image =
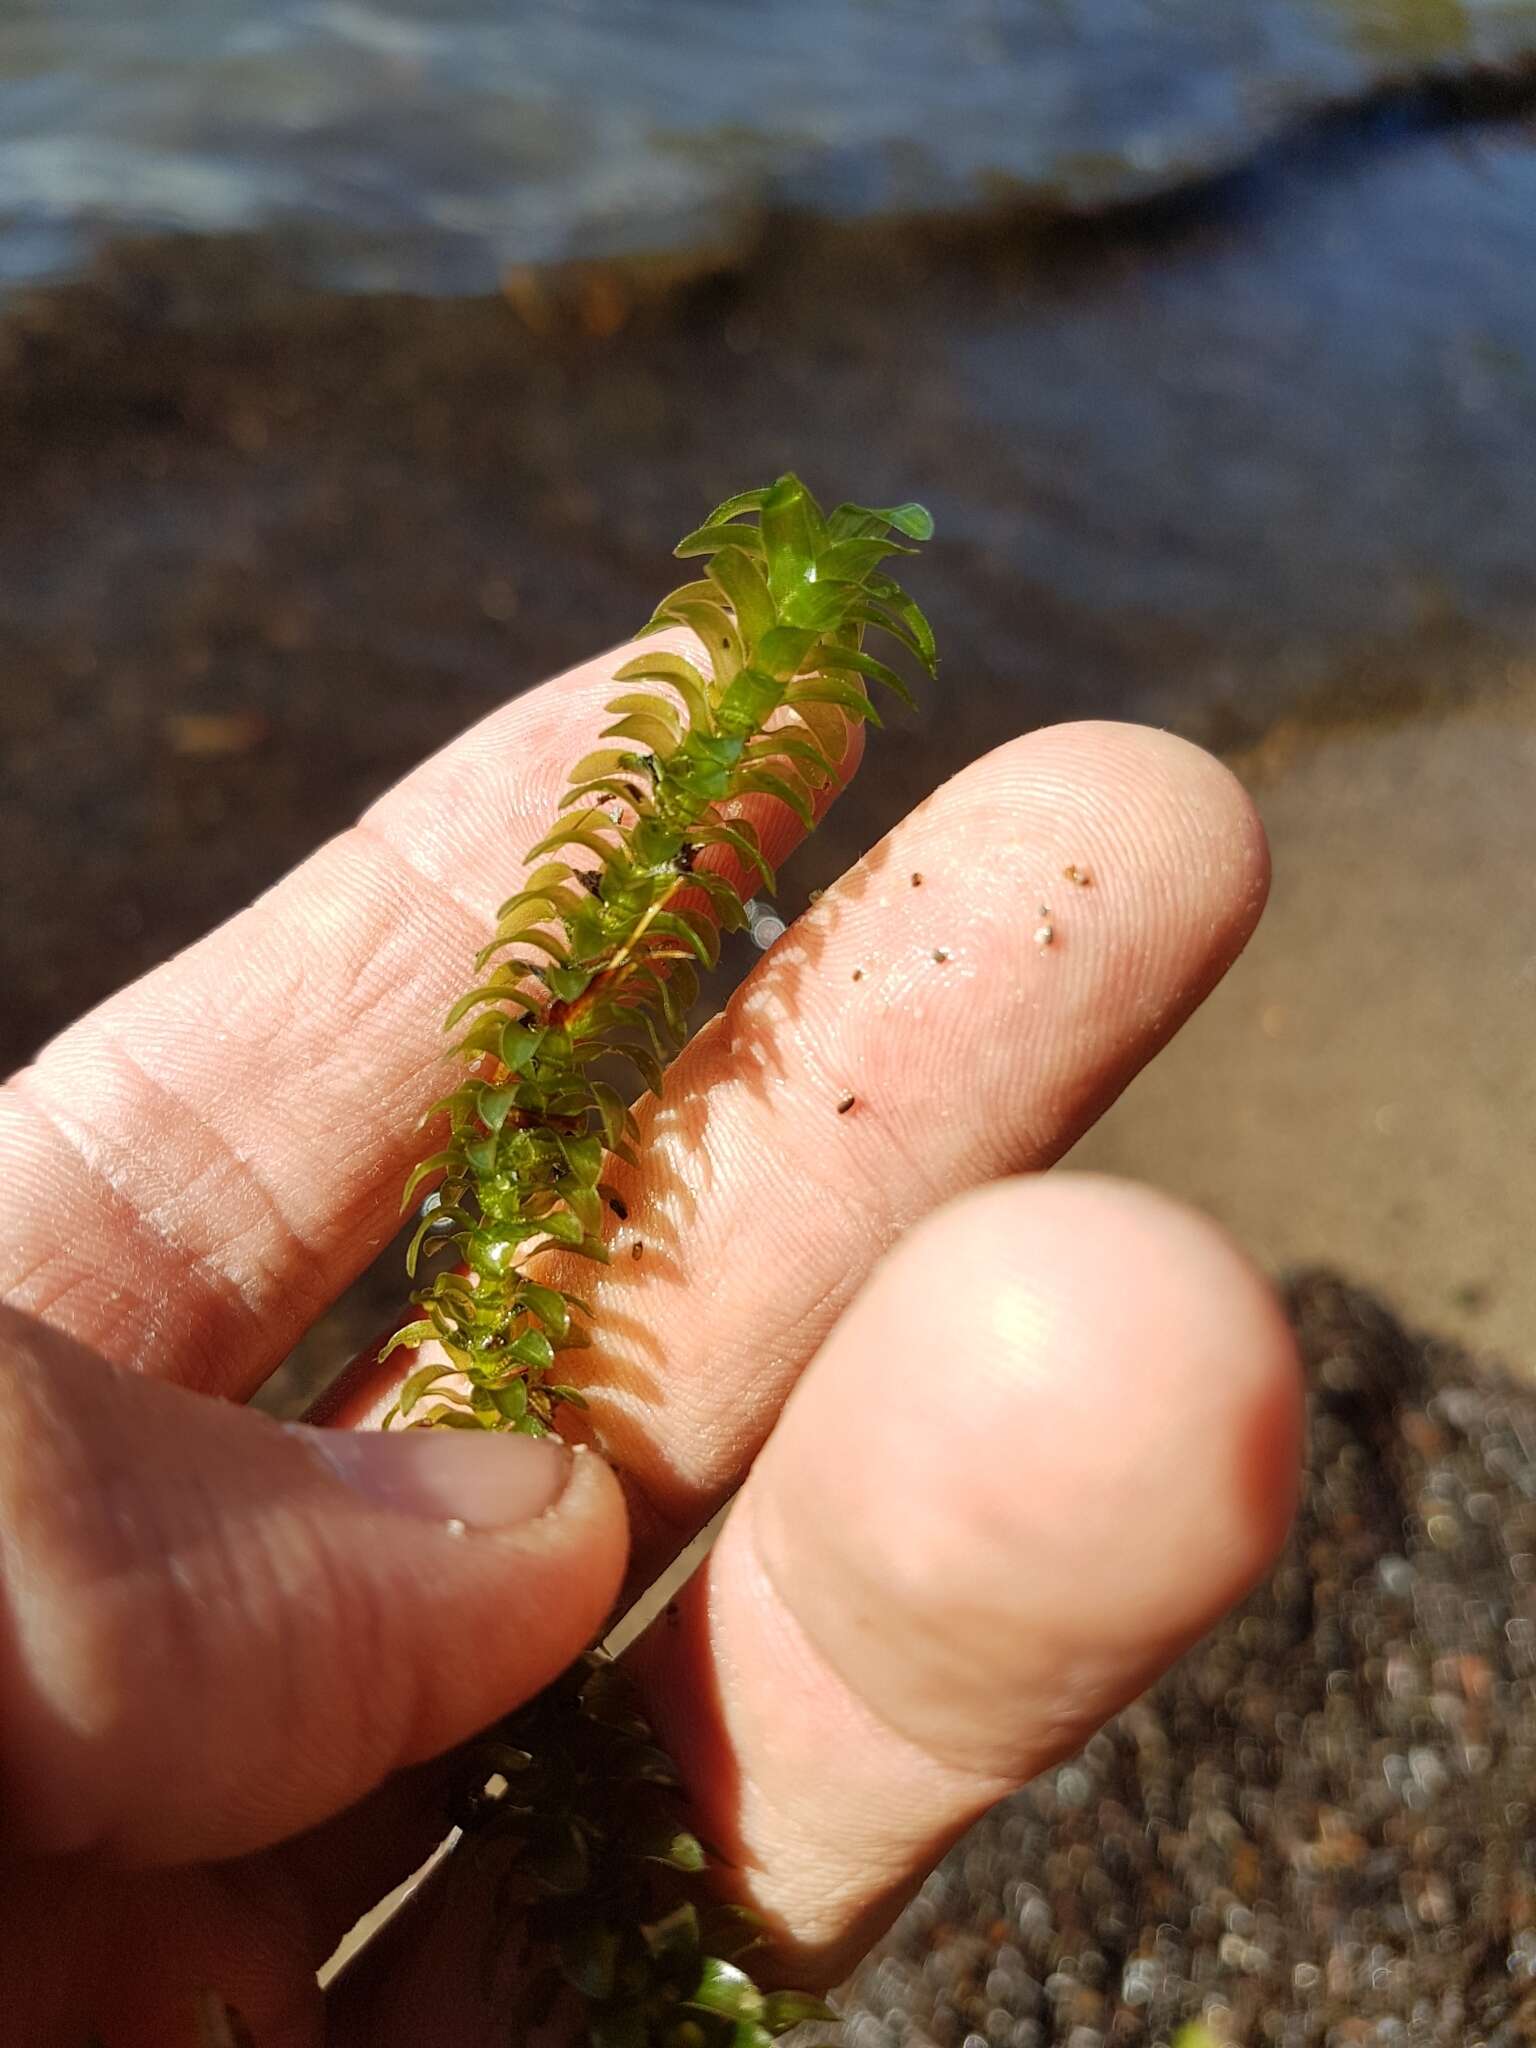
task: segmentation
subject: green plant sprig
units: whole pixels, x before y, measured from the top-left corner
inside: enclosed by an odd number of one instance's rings
[[[591,1310],[577,1293],[529,1277],[528,1260],[550,1247],[604,1264],[605,1158],[634,1163],[635,1118],[611,1076],[623,1062],[653,1094],[683,1042],[700,969],[716,964],[720,934],[745,924],[743,893],[718,863],[734,858],[755,889],[773,892],[776,879],[753,824],[720,808],[747,794],[777,798],[811,829],[815,795],[834,780],[851,720],[880,722],[864,686],[875,682],[911,702],[901,675],[863,647],[867,630],[882,632],[932,674],[936,649],[926,617],[881,565],[933,531],[921,505],[878,509],[843,503],[827,516],[796,476],[723,502],[674,552],[704,559],[704,575],[669,594],[642,631],[689,627],[709,665],[670,651],[645,652],[615,672],[618,683],[665,685],[616,695],[601,746],[574,764],[556,825],[524,858],[539,864],[499,911],[495,934],[476,962],[483,978],[452,1007],[447,1028],[475,1019],[458,1043],[472,1076],[427,1113],[449,1116],[447,1143],[419,1162],[406,1184],[403,1208],[435,1173],[444,1178],[424,1204],[407,1259],[413,1279],[422,1253],[458,1253],[411,1301],[421,1313],[394,1334],[381,1356],[435,1342],[443,1356],[408,1375],[387,1423],[548,1433],[560,1405],[586,1406],[585,1396],[558,1374],[561,1355],[588,1346]]]
[[[623,1205],[602,1175],[609,1154],[633,1165],[637,1123],[611,1076],[623,1063],[658,1096],[719,934],[745,923],[743,892],[720,862],[771,892],[776,878],[752,823],[721,808],[748,794],[779,799],[810,829],[816,795],[835,779],[852,719],[878,722],[866,684],[908,694],[899,674],[863,648],[866,631],[880,631],[932,674],[935,641],[923,613],[880,565],[933,530],[924,508],[840,506],[827,516],[795,476],[725,502],[675,552],[705,559],[704,575],[664,599],[643,631],[686,626],[705,653],[645,652],[616,672],[632,688],[612,700],[603,746],[575,763],[555,827],[525,858],[539,864],[502,908],[475,987],[449,1013],[471,1077],[443,1101],[449,1139],[413,1171],[404,1204],[437,1172],[409,1254],[453,1248],[458,1260],[412,1297],[419,1312],[383,1352],[438,1343],[443,1357],[408,1374],[390,1418],[410,1425],[549,1433],[561,1405],[587,1402],[558,1372],[563,1353],[588,1345],[592,1311],[576,1294],[528,1274],[533,1255],[553,1246],[605,1263],[604,1204]],[[801,2020],[834,2017],[822,2001],[798,1991],[761,1991],[745,1966],[762,1929],[709,1883],[710,1853],[688,1826],[680,1783],[617,1666],[593,1652],[471,1748],[452,1815],[478,1856],[474,1890],[521,1942],[513,2041],[575,2004],[591,2048],[764,2048]]]

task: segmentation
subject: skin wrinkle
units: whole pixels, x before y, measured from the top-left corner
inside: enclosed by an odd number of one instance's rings
[[[397,937],[402,901],[420,902],[416,876],[397,850],[382,841],[373,842],[405,884],[398,902],[393,892],[378,892],[377,903],[369,901],[377,863],[370,853],[366,869],[359,869],[362,886],[345,891],[367,920],[369,944],[352,948],[361,957],[341,963],[329,952],[325,977],[299,975],[299,981],[324,981],[312,1006],[294,1003],[294,1011],[339,1009],[346,1020],[346,1029],[328,1033],[305,1071],[306,1097],[326,1096],[328,1084],[339,1078],[349,1094],[360,1064],[365,1064],[370,1040],[392,1050],[401,1042],[403,1013],[411,1016],[436,1000],[447,1008],[448,994],[422,985],[435,980],[446,990],[451,978],[447,963],[433,976],[419,939]],[[395,1096],[404,1115],[417,1106],[426,1090],[437,1085],[446,1052],[446,1043],[428,1049],[390,1088],[380,1108],[391,1109]],[[433,888],[429,895],[443,915],[443,930],[433,932],[433,947],[468,946],[481,921],[461,916],[454,902]],[[414,1135],[386,1130],[379,1142],[403,1154],[411,1149]],[[338,978],[337,966],[345,965],[345,979]]]
[[[104,1030],[102,1043],[137,1079],[152,1099],[164,1098],[173,1113],[163,1122],[176,1129],[178,1114],[206,1139],[214,1152],[213,1167],[225,1169],[232,1177],[234,1192],[253,1198],[256,1213],[240,1229],[232,1229],[204,1252],[190,1254],[201,1272],[210,1261],[257,1318],[273,1291],[287,1280],[305,1303],[322,1304],[328,1298],[323,1270],[311,1243],[289,1218],[276,1192],[249,1156],[238,1151],[225,1137],[212,1116],[168,1082],[151,1074],[116,1034]],[[257,1236],[269,1241],[261,1245],[261,1264],[252,1280],[241,1281],[239,1261],[220,1258],[219,1253]],[[202,1208],[196,1182],[179,1190],[180,1204],[195,1212]],[[175,1244],[175,1235],[161,1228],[167,1243]],[[161,1229],[159,1217],[151,1214],[149,1221]]]
[[[780,1968],[824,1983],[841,1974],[842,1962],[872,1937],[908,1876],[905,1848],[891,1839],[889,1787],[900,1787],[897,1815],[919,1805],[961,1817],[984,1809],[1012,1787],[1006,1780],[938,1759],[896,1727],[847,1678],[807,1629],[759,1544],[750,1490],[735,1513],[727,1542],[686,1597],[699,1606],[687,1627],[701,1631],[722,1730],[704,1746],[723,1739],[742,1772],[695,1788],[708,1802],[728,1790],[729,1811],[710,1803],[706,1819],[733,1847],[740,1893],[780,1930]],[[776,1752],[748,1679],[767,1662],[793,1697],[792,1727],[809,1717],[821,1731],[835,1730],[832,1747],[860,1759],[860,1769],[840,1785],[842,1855],[824,1833],[824,1801],[808,1793],[795,1764],[800,1745],[792,1740],[787,1755]],[[641,1650],[640,1665],[664,1722],[668,1717],[673,1648],[658,1627]],[[680,1699],[681,1730],[687,1735],[697,1706]],[[748,1641],[739,1644],[735,1625],[748,1619]],[[715,1567],[728,1562],[724,1585]]]
[[[906,1730],[851,1680],[828,1647],[812,1634],[798,1612],[760,1542],[756,1514],[750,1511],[743,1513],[744,1532],[738,1539],[746,1544],[751,1567],[771,1595],[773,1602],[806,1654],[824,1672],[833,1689],[854,1711],[857,1718],[878,1729],[888,1744],[922,1767],[953,1781],[968,1801],[973,1798],[980,1804],[989,1804],[1011,1788],[1012,1780],[977,1768],[964,1760],[945,1757],[911,1731]]]
[[[122,1233],[150,1253],[154,1270],[169,1269],[169,1278],[157,1288],[149,1322],[153,1344],[141,1344],[119,1361],[209,1391],[219,1391],[216,1361],[227,1343],[239,1344],[239,1336],[224,1337],[224,1325],[246,1332],[246,1341],[256,1341],[261,1326],[253,1309],[226,1274],[205,1272],[200,1259],[168,1234],[159,1221],[132,1201],[52,1103],[33,1092],[38,1068],[25,1069],[6,1084],[7,1090],[67,1152],[84,1174],[86,1186],[76,1194],[88,1210],[101,1205],[118,1213]],[[68,1292],[85,1291],[93,1311],[82,1334],[91,1342],[100,1338],[102,1296],[93,1268],[76,1270]],[[42,1305],[13,1280],[6,1289],[11,1304],[39,1312]],[[165,1348],[166,1365],[145,1368],[144,1354]],[[88,1222],[68,1237],[111,1237],[112,1231],[92,1232]],[[188,1294],[188,1271],[204,1283],[200,1299]],[[170,1325],[191,1325],[191,1336],[179,1327],[174,1341],[166,1334]],[[30,1271],[46,1270],[51,1262],[47,1253]],[[112,1318],[119,1326],[128,1318]]]
[[[483,942],[492,904],[482,890],[466,895],[450,887],[444,877],[411,855],[408,840],[397,839],[387,829],[387,811],[381,819],[370,811],[351,828],[348,837],[377,849],[407,878],[413,902],[423,891],[436,901],[440,908],[453,914],[455,924],[463,929],[464,958],[468,962]]]

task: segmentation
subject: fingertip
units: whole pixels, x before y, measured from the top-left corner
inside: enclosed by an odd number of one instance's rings
[[[821,1650],[874,1710],[928,1753],[995,1776],[1023,1775],[1137,1692],[1260,1577],[1282,1542],[1295,1505],[1302,1400],[1294,1343],[1268,1283],[1214,1224],[1160,1194],[1086,1176],[1000,1182],[954,1201],[910,1235],[879,1271],[805,1382],[768,1453],[758,1508],[764,1555]]]
[[[1233,954],[1249,936],[1263,910],[1271,879],[1270,849],[1263,822],[1252,796],[1234,772],[1207,749],[1165,729],[1127,722],[1085,719],[1044,728],[1021,743],[1034,751],[1039,773],[1058,780],[1063,802],[1079,801],[1091,822],[1104,824],[1112,847],[1124,850],[1126,869],[1139,877],[1158,876],[1162,894],[1196,909],[1217,909],[1230,924]],[[1115,861],[1102,876],[1089,879],[1113,884]]]
[[[1036,1477],[1043,1512],[1071,1509],[1073,1556],[1080,1586],[1093,1569],[1100,1616],[1117,1613],[1131,1641],[1141,1626],[1179,1638],[1201,1630],[1260,1577],[1283,1541],[1295,1508],[1304,1397],[1296,1344],[1273,1287],[1236,1243],[1210,1218],[1157,1190],[1100,1176],[1060,1173],[981,1189],[950,1227],[965,1237],[978,1292],[989,1305],[991,1398],[976,1413],[978,1442],[1002,1440],[1026,1426],[1052,1446]]]

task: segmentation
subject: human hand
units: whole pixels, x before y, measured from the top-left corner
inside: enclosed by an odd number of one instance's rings
[[[1283,1537],[1295,1492],[1300,1398],[1291,1341],[1267,1288],[1212,1226],[1153,1195],[1095,1180],[1037,1179],[1210,989],[1257,921],[1267,879],[1262,833],[1238,785],[1212,760],[1167,735],[1107,725],[1050,728],[992,754],[938,792],[792,928],[647,1104],[617,1260],[593,1286],[601,1444],[618,1468],[525,1439],[284,1429],[239,1406],[388,1235],[421,1108],[444,1089],[436,1026],[510,881],[507,858],[543,831],[571,755],[597,726],[616,655],[519,699],[413,776],[248,912],[72,1029],[0,1097],[7,1402],[0,1414],[0,1529],[7,1601],[0,1673],[0,1978],[15,2039],[34,2048],[179,2048],[209,1988],[239,2008],[260,2048],[478,2048],[478,1929],[453,1899],[454,1866],[411,1930],[322,2001],[313,1972],[356,1916],[418,1864],[440,1834],[446,1751],[550,1680],[597,1633],[624,1579],[645,1584],[738,1485],[746,1485],[707,1567],[631,1655],[660,1732],[684,1770],[703,1832],[726,1852],[797,1981],[833,1981],[957,1832],[996,1798],[1074,1748],[1247,1589]],[[376,1416],[397,1380],[396,1362],[350,1375],[332,1422]],[[763,822],[771,855],[795,830],[783,814]],[[1053,944],[1035,943],[1042,899],[1055,907]]]

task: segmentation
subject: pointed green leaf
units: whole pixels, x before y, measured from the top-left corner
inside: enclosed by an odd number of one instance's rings
[[[752,647],[773,628],[776,616],[774,602],[761,569],[740,547],[725,546],[710,564],[710,576],[719,586],[730,606],[746,645]],[[748,538],[749,530],[741,529],[742,538]]]
[[[662,1918],[640,1928],[641,1939],[652,1956],[690,1956],[698,1952],[701,1937],[698,1909],[691,1901],[687,1901]]]
[[[779,478],[763,501],[760,524],[767,557],[768,582],[775,601],[781,605],[790,592],[813,577],[816,553],[826,534],[819,510],[804,485],[793,474]]]
[[[605,708],[611,714],[636,714],[659,721],[669,729],[673,737],[673,745],[669,752],[681,741],[682,729],[675,707],[670,700],[655,693],[656,692],[627,692],[609,701]]]
[[[691,727],[708,733],[712,723],[704,678],[694,664],[682,656],[659,652],[630,661],[615,672],[615,680],[652,680],[666,682],[676,690],[686,709]]]
[[[736,781],[736,790],[746,793],[759,793],[775,797],[789,808],[808,831],[814,828],[814,813],[804,793],[785,778],[765,768],[754,767],[739,772]]]
[[[763,2014],[764,1998],[750,1977],[738,1965],[710,1956],[702,1964],[699,1977],[686,2002],[704,2010],[738,2020],[757,2020]]]
[[[618,737],[631,739],[661,760],[667,760],[675,753],[680,742],[675,728],[663,719],[640,713],[631,713],[603,729],[603,737]]]
[[[786,692],[785,701],[795,706],[818,703],[832,705],[857,719],[880,727],[884,722],[863,693],[836,675],[828,675],[808,679],[792,684]]]
[[[692,629],[709,654],[716,683],[722,687],[729,684],[745,658],[741,636],[734,621],[716,600],[715,588],[711,583],[709,600],[673,599],[668,607],[672,616]]]
[[[546,1372],[553,1363],[554,1353],[549,1337],[541,1330],[530,1329],[521,1333],[504,1347],[503,1356],[520,1366],[524,1366]]]
[[[697,829],[693,836],[699,844],[723,844],[728,846],[759,874],[767,891],[771,894],[776,887],[776,873],[761,851],[755,830],[745,818],[730,824],[719,823]]]
[[[674,558],[684,559],[711,554],[726,548],[761,551],[762,544],[760,536],[751,526],[712,521],[685,536],[673,549]]]
[[[552,1338],[558,1340],[565,1336],[570,1326],[570,1308],[567,1298],[562,1291],[536,1282],[524,1281],[519,1288],[519,1304],[538,1319]]]
[[[505,978],[491,981],[467,992],[453,1005],[444,1022],[443,1030],[452,1030],[471,1009],[488,1004],[498,1003],[510,994],[515,984],[514,976],[507,974]]]
[[[496,930],[498,941],[507,941],[517,936],[527,927],[552,918],[556,913],[556,903],[551,897],[541,892],[524,891],[509,899],[498,914]],[[564,872],[568,878],[571,872],[566,866]]]
[[[675,1870],[688,1873],[698,1873],[706,1867],[707,1859],[702,1844],[690,1831],[667,1825],[651,1833],[636,1836],[636,1852],[647,1860],[657,1862]]]
[[[581,757],[569,771],[567,782],[571,785],[600,778],[622,777],[623,765],[630,757],[625,750],[617,748],[600,748]],[[660,699],[647,699],[646,703],[660,703]],[[615,709],[611,704],[609,710]]]
[[[506,1420],[514,1423],[522,1419],[527,1412],[528,1392],[526,1381],[519,1377],[491,1390],[492,1399],[498,1413]]]
[[[770,494],[768,486],[737,493],[716,507],[709,515],[707,523],[712,525],[736,518],[743,514],[760,510]]]
[[[904,703],[910,706],[914,702],[910,689],[898,674],[887,665],[866,653],[832,643],[824,647],[817,658],[821,673],[853,672],[878,682],[890,690]]]
[[[723,731],[744,736],[755,732],[778,708],[786,693],[784,682],[754,667],[743,667],[723,692],[716,715]]]
[[[580,844],[597,854],[607,863],[618,857],[618,848],[615,842],[616,830],[612,819],[601,809],[594,807],[563,820],[530,851],[526,858],[533,859],[542,853],[565,845]]]
[[[715,586],[707,577],[681,585],[662,600],[638,637],[667,628],[681,622],[674,613],[673,608],[677,603],[718,602],[718,592]]]
[[[719,954],[719,937],[712,924],[702,918],[695,918],[684,912],[659,912],[651,919],[650,932],[679,938],[692,949],[704,967],[711,968],[717,963]]]
[[[402,1214],[411,1207],[413,1198],[421,1183],[435,1173],[455,1165],[459,1156],[455,1149],[449,1148],[431,1154],[415,1166],[408,1177],[402,1194],[400,1207]]]
[[[927,508],[917,502],[910,502],[899,506],[880,510],[876,514],[890,526],[916,540],[925,542],[933,538],[934,522]]]
[[[396,1330],[378,1352],[376,1363],[383,1363],[398,1349],[417,1349],[437,1336],[436,1325],[429,1319],[420,1319],[409,1323]],[[448,1367],[437,1366],[424,1369],[434,1374],[446,1371]]]
[[[870,597],[887,606],[904,622],[918,643],[920,657],[932,674],[936,666],[936,646],[932,629],[924,613],[894,579],[875,574],[866,579],[866,591]]]
[[[821,555],[817,564],[817,577],[819,581],[861,584],[871,573],[877,571],[881,562],[895,554],[909,554],[913,551],[892,540],[873,537],[859,537],[837,541]]]
[[[810,1994],[791,1989],[769,1993],[763,2002],[762,2021],[770,2034],[776,2036],[797,2025],[812,2022],[835,2022],[838,2018],[836,2011],[823,2000]]]
[[[616,1089],[601,1080],[594,1080],[589,1084],[594,1105],[600,1119],[603,1143],[610,1148],[626,1134],[634,1123],[627,1105]]]

